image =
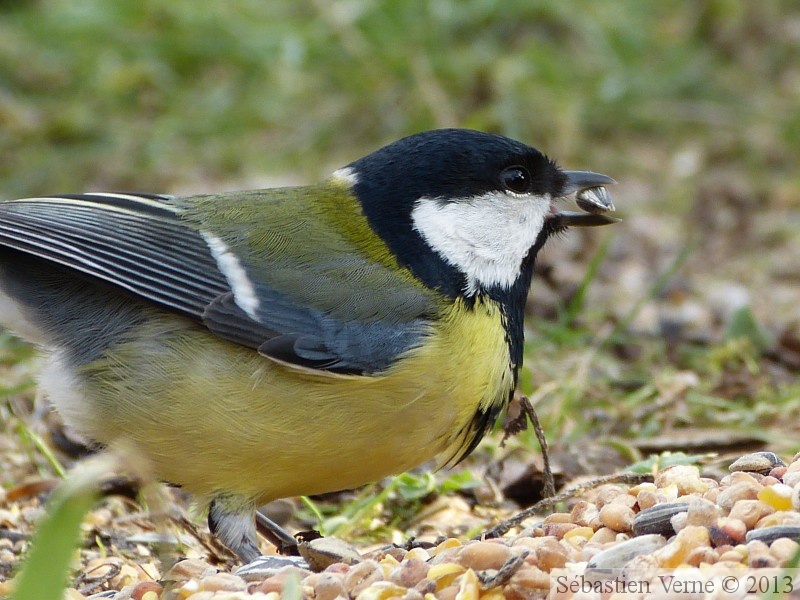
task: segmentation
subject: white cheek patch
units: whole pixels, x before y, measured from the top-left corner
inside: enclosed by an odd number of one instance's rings
[[[473,198],[445,201],[429,198],[420,198],[411,213],[414,227],[428,244],[433,249],[446,261],[459,269],[468,278],[468,294],[476,293],[478,287],[495,287],[509,288],[519,276],[521,264],[538,237],[550,208],[550,196],[513,195],[497,191]]]
[[[221,239],[207,232],[201,232],[221,272],[225,277],[232,290],[235,303],[252,319],[257,321],[257,311],[260,305],[259,299],[253,285],[239,259]]]

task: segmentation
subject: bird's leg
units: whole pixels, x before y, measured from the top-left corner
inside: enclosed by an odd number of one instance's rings
[[[260,512],[256,510],[255,515],[256,529],[272,543],[277,549],[280,554],[287,556],[298,556],[299,553],[297,540],[289,533],[276,523]]]
[[[211,501],[208,513],[208,523],[211,533],[238,556],[243,562],[248,563],[259,557],[261,553],[258,548],[255,521],[255,506],[242,498],[232,495],[221,495],[216,497]]]
[[[270,576],[285,566],[295,566],[307,569],[307,563],[298,556],[262,556],[257,543],[256,518],[259,523],[259,528],[280,552],[292,552],[297,555],[297,543],[291,535],[268,518],[256,512],[255,505],[241,497],[233,495],[221,495],[214,498],[209,507],[208,522],[211,533],[235,553],[245,564],[236,570],[236,574],[246,579]]]

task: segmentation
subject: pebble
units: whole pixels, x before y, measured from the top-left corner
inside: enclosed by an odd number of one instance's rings
[[[652,482],[642,482],[630,488],[628,492],[630,494],[637,496],[643,491],[654,492],[658,490],[657,486]]]
[[[740,520],[727,517],[721,517],[714,524],[709,527],[710,540],[713,546],[718,547],[725,545],[729,545],[734,546],[738,544],[744,543],[747,530],[746,524]]]
[[[634,508],[637,503],[637,497],[632,494],[620,494],[612,499],[609,504],[620,505],[625,506],[629,508]]]
[[[591,527],[586,526],[578,527],[569,531],[564,535],[563,540],[576,548],[581,548],[593,537],[595,532]]]
[[[219,573],[202,578],[202,589],[205,591],[244,591],[248,588],[246,582],[241,578],[229,573]]]
[[[549,514],[544,520],[542,524],[547,525],[558,523],[558,524],[569,523],[573,523],[572,517],[572,513],[560,512]]]
[[[708,500],[718,506],[718,499],[720,492],[720,487],[712,487],[703,494],[701,498]]]
[[[700,479],[700,469],[692,465],[673,465],[659,472],[656,476],[655,481],[655,485],[660,488],[664,488],[670,485],[676,485],[679,495],[686,495],[694,493],[701,493],[706,492],[709,486]]]
[[[149,593],[154,593],[156,598],[159,598],[164,588],[158,583],[153,581],[142,581],[135,585],[131,591],[130,596],[131,600],[149,600],[144,596]]]
[[[319,576],[314,587],[315,593],[315,600],[334,600],[338,597],[346,597],[347,593],[342,578],[328,573],[322,573]],[[268,591],[266,589],[262,591]]]
[[[439,600],[456,600],[459,590],[458,586],[453,585],[437,590],[435,597]]]
[[[728,516],[733,519],[737,519],[745,523],[748,530],[753,528],[761,518],[774,512],[773,508],[767,504],[758,500],[743,499],[735,503]]]
[[[268,593],[279,592],[284,589],[289,579],[291,578],[300,579],[296,575],[288,572],[281,572],[266,578],[259,584],[257,584],[260,591],[264,593]]]
[[[413,589],[418,592],[424,596],[434,593],[436,590],[436,586],[435,582],[427,578],[425,578],[416,584]]]
[[[554,569],[563,567],[566,563],[569,557],[568,552],[566,547],[553,539],[545,539],[536,550],[535,554],[539,568],[544,571],[548,572]]]
[[[519,537],[514,540],[512,547],[523,548],[531,552],[535,552],[546,540],[555,539],[554,537]]]
[[[468,569],[461,578],[458,592],[456,598],[459,600],[478,600],[480,596],[480,582],[474,570]]]
[[[699,498],[692,501],[688,504],[688,509],[686,515],[686,525],[698,525],[708,527],[715,523],[721,516],[721,511],[714,503],[702,498]]]
[[[719,562],[733,563],[737,564],[741,562],[743,558],[743,554],[735,550],[730,550],[720,554],[718,563]]]
[[[755,528],[771,527],[783,525],[800,525],[800,514],[794,511],[777,511],[765,516],[756,523]]]
[[[574,505],[570,514],[570,518],[572,522],[584,527],[591,527],[594,521],[598,520],[599,510],[594,504],[584,500],[581,500]]]
[[[787,466],[779,466],[772,469],[769,474],[772,478],[773,477],[778,480],[782,481],[784,477],[787,472]]]
[[[777,561],[769,552],[769,548],[767,544],[760,540],[751,540],[746,544],[747,550],[747,558],[749,566],[757,568],[777,566]]]
[[[419,547],[415,547],[408,551],[404,556],[404,560],[418,559],[424,562],[430,560],[431,556],[429,552],[423,548]]]
[[[427,576],[429,567],[427,563],[421,560],[412,558],[404,561],[392,570],[389,575],[389,580],[394,582],[407,588],[412,588]]]
[[[187,559],[177,563],[164,575],[163,579],[169,581],[183,581],[193,579],[200,579],[209,575],[216,574],[219,570],[204,561],[196,559]]]
[[[654,491],[645,489],[641,491],[637,494],[637,503],[641,511],[642,510],[646,510],[653,507],[658,503],[659,499],[658,494]]]
[[[670,519],[670,523],[673,530],[677,533],[684,529],[688,525],[687,512],[681,512],[676,514]]]
[[[781,567],[783,566],[795,557],[795,556],[800,549],[800,543],[795,539],[791,539],[784,537],[782,537],[775,540],[770,546],[770,552],[779,562]]]
[[[354,565],[363,561],[363,557],[359,553],[352,545],[340,539],[333,537],[320,537],[307,542],[300,542],[299,547],[300,554],[306,561],[310,569],[315,572],[320,572],[332,564],[339,563]]]
[[[434,557],[441,553],[450,549],[461,547],[462,545],[461,541],[456,538],[447,538],[441,542],[434,548],[430,552],[431,557]]]
[[[734,504],[742,500],[752,500],[756,499],[763,486],[752,480],[735,483],[720,491],[717,497],[717,505],[724,511],[729,511],[733,508]]]
[[[589,541],[594,544],[599,544],[601,545],[613,542],[615,541],[618,534],[617,532],[609,528],[605,527],[602,527],[596,531]]]
[[[788,485],[795,489],[800,482],[800,471],[789,471],[787,470],[784,474],[781,479],[784,484]]]
[[[750,557],[748,562],[750,567],[758,569],[762,569],[775,568],[778,566],[778,562],[776,558],[768,554],[761,554]]]
[[[657,473],[654,482],[630,486],[609,483],[569,501],[570,511],[554,513],[512,535],[496,540],[445,539],[432,548],[384,548],[361,553],[349,544],[327,539],[308,544],[328,562],[318,564],[319,573],[289,567],[270,577],[248,583],[201,560],[184,559],[162,575],[155,566],[155,576],[118,559],[98,558],[90,563],[101,571],[113,565],[120,567],[118,583],[126,586],[120,598],[154,600],[160,596],[184,600],[243,599],[279,600],[289,580],[299,581],[302,596],[322,600],[353,598],[357,600],[497,600],[547,597],[553,570],[584,564],[589,571],[600,573],[605,569],[708,568],[783,567],[800,551],[800,454],[784,467],[771,456],[755,453],[731,464],[731,472],[717,481],[700,476],[699,468],[679,464]],[[9,540],[0,540],[0,552],[17,555]],[[172,582],[166,593],[157,580]],[[0,592],[10,587],[0,583]]]
[[[501,543],[495,543],[484,541],[465,545],[458,554],[458,561],[462,566],[479,571],[489,569],[499,569],[508,561],[511,556],[511,549],[507,546]]]
[[[600,509],[605,505],[611,502],[616,497],[622,494],[627,494],[626,489],[619,485],[613,484],[605,484],[596,489],[594,497],[594,502],[598,509]]]
[[[678,487],[674,484],[671,484],[666,487],[659,489],[658,494],[658,498],[660,503],[667,503],[672,502],[678,499],[679,495]]]
[[[759,483],[758,476],[757,474],[742,472],[734,472],[729,475],[723,477],[720,481],[720,487],[729,487],[737,483]]]
[[[656,557],[659,565],[663,568],[676,568],[681,565],[686,563],[689,556],[697,547],[710,546],[710,542],[708,530],[704,527],[698,526],[688,526],[676,534],[678,535],[667,545],[656,552]]]
[[[532,590],[549,590],[551,581],[550,576],[545,572],[535,567],[525,567],[516,572],[509,582],[510,593],[508,596],[514,597],[512,594],[516,591],[516,596],[524,598],[530,597]]]
[[[580,526],[578,524],[570,523],[563,523],[560,522],[556,523],[545,524],[543,528],[545,536],[561,539],[570,531]]]
[[[372,584],[383,579],[383,573],[379,564],[373,560],[367,560],[352,567],[345,576],[344,581],[344,587],[349,594],[354,597]]]
[[[459,576],[467,570],[462,565],[455,563],[441,563],[430,568],[427,574],[427,578],[435,582],[437,590],[441,590],[449,585]]]
[[[635,515],[634,511],[623,503],[611,502],[602,507],[599,512],[599,519],[602,525],[619,532],[631,532]]]
[[[401,597],[405,594],[406,589],[391,582],[387,581],[379,581],[359,592],[357,596],[358,600],[387,600],[391,598],[396,598]]]
[[[702,564],[713,564],[717,562],[719,558],[718,552],[713,548],[701,546],[702,547],[695,548],[690,551],[685,560],[686,564],[696,567],[698,567]]]

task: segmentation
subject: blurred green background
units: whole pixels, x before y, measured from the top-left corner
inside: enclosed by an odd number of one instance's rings
[[[312,181],[389,141],[420,130],[454,125],[502,133],[539,147],[567,168],[596,170],[614,176],[621,184],[613,190],[624,223],[604,231],[572,232],[545,250],[532,296],[525,391],[548,390],[538,397],[548,428],[606,440],[615,435],[636,437],[701,426],[735,428],[796,449],[800,404],[800,267],[800,4],[790,1],[743,2],[736,0],[591,1],[481,0],[230,0],[222,3],[175,0],[107,1],[7,0],[0,2],[0,197],[101,190],[189,193]]]
[[[800,5],[797,1],[685,0],[224,0],[0,0],[0,199],[87,190],[195,193],[311,182],[387,142],[424,129],[459,126],[505,134],[538,147],[567,168],[605,172],[621,182],[612,191],[623,222],[600,230],[572,231],[549,243],[540,257],[528,308],[525,366],[519,385],[531,398],[548,435],[559,485],[579,475],[676,462],[702,462],[707,469],[723,468],[744,451],[763,447],[790,456],[800,449],[800,51]],[[386,541],[410,524],[435,489],[446,495],[490,480],[492,492],[526,506],[537,499],[536,441],[529,430],[500,447],[500,434],[490,436],[458,470],[437,475],[409,474],[323,509],[332,520],[315,525],[328,533]],[[0,485],[10,490],[38,475],[46,480],[60,471],[38,434],[52,417],[31,383],[37,364],[29,348],[0,332]],[[315,524],[314,515],[300,513],[303,528]],[[461,524],[447,512],[447,528]],[[12,571],[0,564],[0,581]]]
[[[498,132],[530,142],[569,165],[585,164],[625,179],[636,175],[665,198],[677,183],[670,161],[683,151],[697,154],[695,172],[718,162],[773,186],[777,177],[795,177],[800,145],[800,9],[795,2],[747,2],[720,0],[643,2],[639,1],[432,0],[428,2],[383,0],[312,0],[197,2],[190,0],[146,0],[131,2],[48,0],[6,0],[0,4],[0,187],[4,197],[90,189],[192,190],[279,175],[311,180],[389,140],[423,129],[456,125]]]

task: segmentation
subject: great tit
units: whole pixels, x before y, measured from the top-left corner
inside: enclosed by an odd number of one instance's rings
[[[523,312],[537,252],[551,235],[570,226],[611,224],[613,205],[604,187],[615,181],[597,173],[563,170],[534,148],[505,137],[465,129],[441,129],[408,136],[350,164],[317,185],[179,197],[133,193],[93,193],[40,197],[0,202],[0,322],[47,352],[38,383],[68,424],[102,446],[124,438],[150,463],[155,475],[208,501],[210,530],[246,563],[258,558],[255,507],[277,498],[350,489],[436,458],[438,466],[453,465],[471,452],[512,396],[523,357]],[[553,201],[575,193],[586,212],[558,211]],[[292,538],[274,528],[279,543],[292,544]]]

